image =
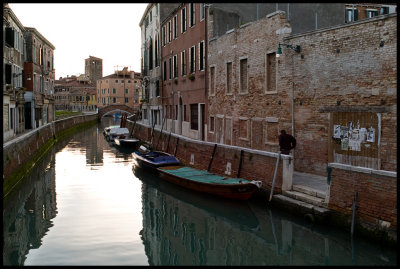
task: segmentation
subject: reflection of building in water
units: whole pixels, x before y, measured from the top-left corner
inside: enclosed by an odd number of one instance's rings
[[[3,212],[3,265],[23,265],[25,261],[29,249],[40,248],[42,238],[52,225],[51,219],[55,218],[57,213],[55,184],[54,151],[47,155],[41,165],[35,168],[30,177],[26,179],[22,187],[8,203]]]
[[[186,191],[181,189],[172,194],[159,186],[155,188],[147,184],[142,184],[143,228],[141,234],[147,257],[150,265],[342,265],[363,264],[367,265],[391,263],[397,259],[389,254],[385,254],[384,260],[377,255],[378,249],[359,247],[352,247],[347,233],[337,233],[337,230],[330,233],[298,221],[293,221],[273,216],[272,212],[265,209],[255,211],[258,221],[256,226],[251,224],[247,225],[239,220],[235,220],[221,214],[213,213],[215,208],[208,209],[198,206],[209,198],[201,199]],[[231,209],[224,202],[214,207],[222,206],[229,210]],[[186,198],[175,194],[181,192]],[[359,246],[363,243],[359,241]]]

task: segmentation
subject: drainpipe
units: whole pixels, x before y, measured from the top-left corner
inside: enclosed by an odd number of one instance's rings
[[[294,78],[294,56],[292,53],[292,90],[291,111],[291,131],[293,136],[295,136],[294,129],[294,98],[295,100],[294,94],[294,90],[295,84],[293,80]]]

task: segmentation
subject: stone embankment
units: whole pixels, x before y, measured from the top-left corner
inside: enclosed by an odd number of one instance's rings
[[[75,116],[52,122],[31,131],[29,131],[3,144],[3,197],[6,198],[18,184],[44,156],[52,147],[56,141],[63,138],[81,128],[83,128],[88,125],[97,123],[98,118],[96,114],[92,114],[88,115],[83,115]]]

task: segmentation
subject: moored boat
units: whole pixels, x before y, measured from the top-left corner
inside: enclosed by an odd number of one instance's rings
[[[231,199],[248,200],[253,195],[255,191],[261,187],[261,181],[252,181],[241,178],[234,178],[217,175],[204,170],[201,170],[185,166],[180,165],[176,166],[158,167],[160,177],[165,180],[191,190]]]
[[[136,147],[140,140],[135,138],[130,138],[123,136],[125,135],[121,135],[119,136],[114,138],[114,142],[116,145],[121,147],[132,148]]]
[[[142,145],[143,146],[140,146],[138,150],[135,150],[132,154],[134,160],[136,165],[141,168],[153,171],[153,172],[157,172],[157,168],[166,166],[175,165],[179,165],[180,163],[178,159],[174,156],[168,153],[159,151],[152,151],[148,149]]]
[[[105,136],[107,141],[112,142],[113,142],[115,138],[120,136],[123,135],[126,137],[129,137],[129,129],[127,128],[111,128],[109,131]]]

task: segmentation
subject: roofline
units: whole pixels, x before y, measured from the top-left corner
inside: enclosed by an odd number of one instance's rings
[[[54,45],[45,38],[36,28],[32,27],[25,27],[25,31],[28,32],[33,32],[46,43],[54,50],[56,49]]]
[[[4,14],[7,13],[9,13],[12,18],[23,31],[25,31],[25,27],[24,26],[20,21],[13,11],[9,6],[3,6]]]
[[[146,18],[147,14],[154,4],[158,4],[156,3],[149,3],[146,8],[144,12],[140,21],[139,26],[141,27],[145,18]]]

